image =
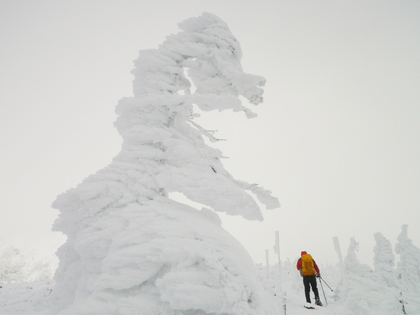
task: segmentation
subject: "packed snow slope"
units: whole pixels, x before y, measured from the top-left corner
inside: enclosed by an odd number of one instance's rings
[[[264,78],[243,72],[240,62],[242,54],[240,45],[224,22],[212,14],[205,13],[197,18],[191,18],[179,24],[182,32],[168,37],[158,49],[142,50],[135,62],[133,88],[134,96],[121,99],[116,109],[118,116],[115,126],[123,139],[121,151],[107,167],[88,177],[76,187],[60,195],[52,205],[61,212],[54,225],[54,230],[63,232],[67,237],[65,244],[58,250],[59,266],[54,278],[55,284],[51,297],[51,309],[53,315],[124,314],[163,314],[167,315],[196,314],[278,314],[276,306],[259,281],[250,256],[240,243],[222,228],[217,212],[238,215],[250,220],[263,220],[260,209],[250,192],[270,209],[278,207],[280,202],[261,187],[234,179],[222,166],[222,153],[206,144],[205,139],[217,141],[209,131],[205,130],[193,121],[198,111],[231,110],[244,113],[249,117],[255,116],[241,101],[240,96],[255,105],[262,102]],[[181,193],[192,201],[205,205],[201,210],[171,199],[171,192]]]
[[[292,262],[288,260],[281,263],[281,269],[278,265],[268,266],[255,266],[254,271],[258,273],[258,278],[270,300],[267,305],[272,305],[277,310],[279,315],[303,315],[313,311],[317,314],[334,315],[420,315],[420,290],[417,278],[420,274],[420,251],[407,236],[407,225],[403,227],[394,251],[399,255],[399,263],[395,267],[395,255],[390,242],[379,233],[374,234],[376,243],[375,250],[374,269],[364,264],[360,263],[357,257],[358,244],[353,238],[344,259],[340,259],[342,253],[336,250],[340,261],[336,266],[324,265],[318,262],[321,270],[322,282],[319,278],[318,287],[324,307],[318,307],[314,310],[308,310],[303,307],[305,299],[302,280],[295,267],[296,259]],[[38,278],[43,280],[26,282],[23,280],[34,279],[30,275],[19,272],[17,267],[13,273],[9,267],[9,273],[0,273],[3,280],[0,284],[0,315],[16,314],[25,315],[46,315],[51,314],[50,310],[53,302],[54,280],[43,279],[46,273],[40,273],[33,269]],[[196,296],[180,288],[179,294],[186,303],[192,303]],[[190,281],[197,281],[195,273],[186,274],[183,283],[186,284]],[[3,266],[14,265],[12,260],[7,261],[2,259]],[[105,308],[103,313],[92,312],[91,314],[112,314]],[[150,306],[153,300],[142,300],[145,305]],[[150,314],[143,306],[139,306],[143,314]],[[140,313],[133,309],[132,314]],[[195,303],[204,303],[198,299]],[[189,314],[201,314],[193,311]],[[16,282],[17,278],[22,281]],[[23,265],[21,260],[19,266]]]

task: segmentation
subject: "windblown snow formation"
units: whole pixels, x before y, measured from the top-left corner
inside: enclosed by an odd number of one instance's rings
[[[206,13],[197,18],[191,18],[179,24],[182,31],[168,37],[158,49],[142,50],[135,62],[133,89],[135,96],[121,99],[115,111],[119,116],[115,124],[123,139],[122,149],[109,166],[88,177],[76,187],[59,196],[52,206],[61,211],[53,230],[62,231],[68,239],[57,253],[60,264],[55,276],[56,286],[54,290],[54,314],[64,315],[89,314],[236,314],[277,314],[276,307],[259,282],[251,259],[240,243],[221,227],[217,211],[254,220],[262,220],[260,209],[248,191],[252,193],[269,209],[279,207],[278,200],[261,187],[234,179],[221,164],[222,152],[205,144],[203,136],[215,141],[211,134],[193,122],[196,107],[203,111],[231,109],[244,112],[249,117],[254,117],[252,111],[243,105],[239,95],[256,105],[262,102],[264,78],[242,72],[240,61],[242,52],[239,44],[224,22],[214,15]],[[203,204],[207,208],[197,209],[170,199],[170,192],[180,192],[190,200]]]

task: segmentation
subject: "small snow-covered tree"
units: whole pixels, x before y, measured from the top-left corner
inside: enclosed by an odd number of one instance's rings
[[[374,234],[374,239],[375,237],[376,244],[374,248],[374,266],[376,272],[393,272],[395,264],[395,257],[392,248],[391,242],[385,238],[380,232]]]
[[[357,257],[357,253],[356,253],[359,249],[359,244],[355,239],[353,236],[350,240],[350,243],[347,254],[344,260],[344,263],[346,272],[353,273],[357,274],[361,272],[371,272],[370,266],[363,264],[360,263]]]
[[[205,13],[197,18],[191,18],[179,24],[182,32],[168,37],[158,49],[141,51],[135,63],[133,87],[134,96],[122,99],[115,110],[119,116],[115,124],[123,139],[122,149],[109,166],[88,177],[76,187],[59,196],[52,205],[61,212],[53,227],[67,236],[67,241],[57,252],[60,264],[55,276],[56,286],[53,293],[55,315],[110,314],[164,314],[168,315],[195,314],[277,314],[276,307],[259,282],[253,262],[241,244],[222,228],[216,211],[262,221],[262,214],[254,199],[247,191],[252,192],[268,208],[279,207],[278,200],[261,187],[234,179],[221,164],[222,153],[206,144],[203,137],[216,141],[212,134],[192,121],[197,114],[196,106],[203,111],[231,109],[244,112],[249,118],[255,115],[242,105],[240,95],[256,106],[262,101],[264,78],[243,72],[240,62],[241,47],[225,23],[213,14]],[[183,193],[188,199],[206,206],[199,210],[171,199],[170,192]]]
[[[400,255],[400,262],[398,263],[396,271],[398,278],[405,289],[413,292],[420,293],[420,249],[413,244],[411,239],[408,238],[408,225],[402,225],[402,230],[400,234],[397,238],[398,242],[395,247],[395,252]]]
[[[374,234],[376,244],[374,248],[374,263],[375,271],[373,276],[376,280],[377,283],[382,283],[386,286],[392,288],[399,288],[399,284],[396,278],[394,269],[395,263],[395,258],[392,247],[391,242],[378,232]]]

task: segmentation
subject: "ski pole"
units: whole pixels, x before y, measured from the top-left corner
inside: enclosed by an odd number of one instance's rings
[[[329,289],[333,292],[333,288],[332,290],[331,288],[325,281],[321,276],[318,277],[327,285]]]
[[[325,293],[323,287],[321,280],[320,279],[320,283],[321,287],[324,297],[326,304],[327,306],[328,304]],[[321,277],[318,278],[323,279]]]

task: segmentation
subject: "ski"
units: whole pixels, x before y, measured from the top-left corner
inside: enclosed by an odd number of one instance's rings
[[[315,306],[311,305],[310,303],[306,303],[305,305],[304,303],[304,307],[307,309],[315,309]]]

